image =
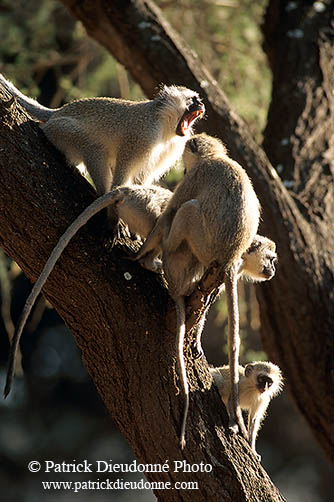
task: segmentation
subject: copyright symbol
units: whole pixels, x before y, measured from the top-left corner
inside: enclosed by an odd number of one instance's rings
[[[28,468],[30,472],[38,472],[41,468],[41,464],[37,461],[32,461],[28,464]]]

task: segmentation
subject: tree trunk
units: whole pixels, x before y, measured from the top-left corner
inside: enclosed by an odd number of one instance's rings
[[[151,1],[87,1],[80,3],[70,0],[62,0],[72,13],[82,21],[88,33],[108,49],[129,71],[148,95],[152,96],[157,85],[162,82],[181,84],[197,90],[206,102],[208,120],[199,123],[199,128],[222,138],[227,145],[231,155],[246,168],[252,179],[263,209],[263,222],[260,230],[277,242],[280,265],[276,279],[256,288],[260,306],[263,342],[268,353],[283,369],[289,390],[322,447],[330,458],[334,460],[334,336],[334,292],[333,161],[334,59],[333,38],[334,8],[332,0],[325,0],[319,3],[303,2],[292,4],[286,0],[270,0],[264,22],[265,46],[273,73],[273,94],[265,132],[264,151],[255,143],[246,125],[232,109],[227,99],[198,58],[171,28]]]

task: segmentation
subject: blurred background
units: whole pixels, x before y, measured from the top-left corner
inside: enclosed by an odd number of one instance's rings
[[[63,462],[103,460],[129,464],[135,457],[107,412],[81,361],[80,354],[70,333],[54,309],[41,296],[35,308],[22,338],[18,375],[12,392],[6,401],[0,399],[0,492],[2,502],[22,501],[33,502],[53,500],[70,502],[79,498],[75,493],[63,491],[42,491],[41,480],[63,481],[117,479],[118,474],[58,474],[54,476],[28,472],[27,465],[31,460]],[[124,69],[107,52],[88,37],[80,24],[70,16],[61,4],[52,0],[0,0],[0,71],[25,93],[35,97],[45,106],[56,107],[76,98],[96,96],[109,96],[136,99],[143,97],[141,90],[129,77]],[[191,45],[222,87],[237,112],[247,121],[254,136],[260,142],[270,100],[271,77],[261,45],[261,22],[266,4],[264,0],[160,0],[155,3],[160,6],[171,23]],[[326,502],[332,500],[333,471],[311,434],[304,420],[297,412],[286,390],[271,404],[257,443],[257,450],[262,456],[262,464],[289,502]],[[0,298],[1,302],[0,337],[0,383],[4,382],[10,337],[31,286],[17,265],[0,248]],[[253,286],[242,282],[239,286],[240,300],[242,347],[241,364],[254,360],[267,359],[260,342],[258,309]],[[226,346],[222,346],[222,332],[227,329],[226,308],[223,297],[212,309],[206,325],[203,343],[205,354],[210,364],[219,365],[227,363]],[[105,492],[99,491],[80,492],[80,501],[92,501],[149,502],[156,499],[150,491],[133,491]],[[179,171],[172,171],[165,182],[172,188],[180,176]],[[139,474],[130,474],[128,480],[141,479]]]

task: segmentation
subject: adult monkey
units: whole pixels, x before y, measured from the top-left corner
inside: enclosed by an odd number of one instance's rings
[[[229,426],[233,433],[240,431],[247,438],[247,433],[243,420],[238,400],[239,362],[239,348],[240,344],[237,287],[238,272],[242,261],[242,256],[250,246],[257,232],[260,215],[260,205],[250,180],[245,171],[239,164],[228,157],[226,149],[222,142],[205,134],[196,135],[188,141],[183,157],[186,173],[183,179],[177,187],[166,209],[158,220],[156,225],[136,257],[138,261],[149,268],[162,249],[163,269],[167,279],[169,291],[176,304],[178,355],[182,384],[185,395],[185,403],[180,436],[181,447],[185,447],[185,429],[189,403],[189,390],[183,352],[183,345],[185,333],[185,312],[184,297],[189,295],[206,270],[215,265],[224,273],[229,325],[229,363],[231,379],[231,391],[228,409],[230,421]]]
[[[0,82],[9,93],[17,99],[27,112],[43,124],[42,129],[48,138],[66,157],[69,163],[76,165],[83,163],[93,181],[99,196],[105,194],[115,187],[135,183],[148,185],[161,178],[182,156],[186,142],[190,138],[195,121],[204,115],[205,108],[196,92],[181,86],[163,86],[155,99],[136,102],[112,98],[93,98],[76,100],[54,110],[40,105],[37,101],[25,96],[0,73]],[[118,221],[115,212],[109,211],[110,226],[116,230]]]

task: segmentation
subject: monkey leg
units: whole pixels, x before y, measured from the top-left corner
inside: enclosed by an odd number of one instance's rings
[[[215,302],[219,297],[221,293],[225,290],[225,285],[221,284],[216,290],[211,293],[206,302],[205,308],[203,313],[200,319],[195,327],[195,336],[191,343],[191,347],[192,353],[195,359],[202,357],[204,353],[201,343],[201,339],[205,324],[208,313],[210,308]]]
[[[134,260],[139,262],[143,267],[153,271],[157,271],[157,263],[156,259],[161,252],[161,244],[166,227],[169,228],[171,219],[172,219],[174,213],[169,211],[165,211],[158,219],[153,229],[145,241],[143,245],[135,257]]]
[[[110,164],[108,152],[104,150],[103,146],[93,141],[87,137],[87,133],[82,127],[79,121],[71,117],[51,117],[42,127],[43,131],[51,142],[61,151],[63,152],[70,163],[76,166],[83,162],[95,186],[98,195],[100,196],[110,191],[112,178],[112,167]],[[114,214],[115,210],[111,207],[104,210],[90,222],[90,227],[94,232],[101,233],[101,229],[109,216]]]
[[[257,410],[257,412],[253,415],[251,409],[249,412],[248,427],[249,443],[252,449],[257,457],[258,460],[261,461],[261,455],[258,454],[256,450],[256,440],[257,434],[261,424],[261,419],[264,415],[267,407],[266,405]]]
[[[108,154],[100,145],[90,146],[89,147],[85,145],[83,152],[83,161],[90,176],[95,186],[98,195],[102,195],[109,192],[112,188],[112,168]],[[110,205],[101,215],[101,221],[98,227],[103,226],[103,232],[106,238],[112,236],[114,245],[117,238],[119,238],[119,218],[117,209],[114,205]],[[96,218],[92,223],[97,224]]]
[[[108,151],[104,150],[103,146],[87,137],[87,132],[82,129],[79,121],[71,117],[51,117],[41,128],[51,142],[60,150],[63,152],[70,163],[77,165],[83,162],[95,186],[99,196],[104,194],[111,190],[112,168],[110,164]]]
[[[208,310],[208,308],[206,308],[195,328],[195,336],[192,341],[191,344],[191,349],[194,359],[198,359],[202,357],[203,357],[204,353],[201,343],[201,339],[205,323]]]
[[[185,325],[185,312],[184,297],[179,297],[175,299],[175,303],[177,315],[177,331],[176,348],[178,356],[178,362],[181,382],[184,394],[184,401],[183,414],[181,423],[180,436],[180,444],[182,451],[186,444],[185,437],[186,425],[189,408],[189,387],[185,364],[184,353]]]
[[[186,241],[190,249],[199,262],[206,267],[210,266],[211,258],[211,254],[205,241],[205,236],[206,234],[200,209],[199,200],[193,199],[183,204],[178,210],[173,220],[168,236],[165,241],[164,246],[167,253],[175,252],[182,242]]]
[[[248,434],[245,427],[239,402],[239,352],[240,346],[239,323],[238,297],[237,290],[237,264],[232,264],[225,270],[225,283],[228,314],[228,344],[229,362],[231,385],[230,397],[228,402],[229,428],[233,434],[239,431],[247,440]]]
[[[161,239],[159,237],[158,233],[155,233],[150,241],[146,247],[147,239],[137,254],[133,259],[134,261],[138,261],[142,267],[146,269],[151,271],[160,273],[162,270],[161,264],[157,259],[161,251],[160,247],[160,243]]]
[[[90,176],[95,186],[97,192],[99,196],[109,192],[111,190],[112,174],[111,168],[109,167],[107,154],[98,145],[93,148],[86,148],[85,146],[83,161]],[[114,205],[110,205],[99,215],[92,220],[90,226],[96,233],[96,230],[103,235],[105,239],[110,237],[114,238],[113,243],[119,235],[118,222],[119,224],[118,212]]]

